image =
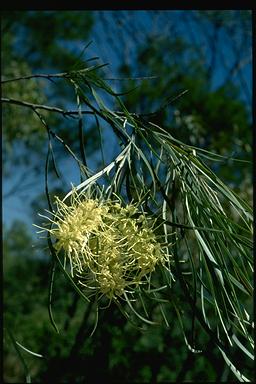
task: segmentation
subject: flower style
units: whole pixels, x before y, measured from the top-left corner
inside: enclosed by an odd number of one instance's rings
[[[49,231],[56,240],[54,246],[57,252],[64,251],[65,261],[69,260],[72,277],[76,276],[80,285],[86,288],[105,295],[110,299],[119,297],[126,291],[132,292],[141,284],[145,283],[145,276],[154,271],[157,264],[163,264],[166,256],[157,240],[153,229],[154,225],[154,220],[149,220],[145,214],[140,212],[138,208],[132,204],[123,207],[119,201],[96,199],[92,199],[85,195],[79,195],[74,191],[71,197],[71,205],[67,204],[56,197],[57,210],[52,221],[53,225]]]

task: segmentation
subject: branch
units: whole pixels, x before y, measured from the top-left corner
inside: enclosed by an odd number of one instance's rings
[[[58,113],[62,114],[63,116],[67,116],[78,115],[79,113],[78,111],[71,111],[73,110],[68,111],[55,107],[45,106],[47,105],[35,104],[10,98],[1,98],[1,102],[6,103],[18,105],[23,106],[30,108],[34,110],[40,109]],[[80,111],[80,113],[84,114],[94,114],[94,112],[90,111]]]
[[[15,81],[26,80],[34,78],[45,78],[49,80],[50,80],[53,78],[62,78],[66,76],[67,76],[68,73],[58,73],[56,74],[38,74],[30,75],[19,77],[3,80],[0,82],[3,84],[13,82]]]
[[[38,74],[30,75],[19,77],[8,79],[1,80],[1,84],[4,84],[16,81],[25,80],[36,78],[44,78],[52,81],[53,78],[64,78],[71,75],[73,73],[71,72],[63,72],[65,73],[47,74]],[[159,76],[141,76],[137,77],[133,77],[112,78],[103,78],[103,80],[116,81],[137,80],[149,80],[159,78]],[[80,70],[72,72],[76,73],[85,72],[89,70],[89,69],[92,70],[92,67],[78,71]]]
[[[66,72],[53,74],[35,74],[24,76],[19,77],[10,79],[3,80],[2,79],[1,84],[5,84],[11,82],[23,80],[26,80],[34,78],[44,78],[50,80],[51,82],[53,78],[71,78],[69,77],[73,74],[78,74],[91,71],[95,69],[98,69],[102,67],[108,65],[106,64],[98,64],[100,65],[95,65],[90,67],[79,70]]]

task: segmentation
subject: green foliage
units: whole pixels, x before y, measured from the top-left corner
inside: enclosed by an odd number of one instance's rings
[[[250,159],[249,116],[234,87],[227,83],[213,90],[207,73],[197,60],[187,60],[188,45],[179,38],[170,47],[175,50],[179,65],[168,56],[168,39],[161,38],[154,41],[145,50],[142,46],[137,56],[145,70],[162,75],[155,82],[143,81],[141,88],[119,98],[104,79],[101,67],[86,64],[78,71],[66,71],[58,76],[58,89],[72,90],[76,108],[75,120],[69,120],[68,126],[73,127],[74,121],[80,132],[71,134],[49,116],[37,115],[40,128],[48,138],[48,151],[45,170],[46,198],[53,213],[54,184],[49,184],[49,172],[55,171],[55,180],[62,177],[56,170],[61,154],[57,147],[62,145],[79,169],[81,181],[75,188],[78,194],[88,191],[103,194],[105,198],[114,198],[117,194],[125,205],[134,200],[142,211],[157,222],[156,233],[169,259],[167,269],[157,269],[148,281],[148,289],[142,289],[140,299],[128,293],[118,301],[84,301],[76,281],[64,265],[61,253],[56,255],[50,238],[40,253],[41,258],[33,251],[31,239],[22,225],[15,223],[4,237],[5,269],[5,325],[16,340],[26,348],[43,356],[43,359],[20,349],[33,380],[47,382],[121,381],[126,382],[220,381],[251,378],[252,368],[252,213],[249,199],[241,200],[239,178],[250,179],[251,165],[233,158],[236,150],[243,159]],[[24,381],[23,362],[14,349],[18,346],[5,334],[6,382]],[[84,145],[83,123],[92,124],[102,158],[99,172],[88,169],[88,141]],[[25,16],[27,28],[35,28],[38,20],[44,30],[46,21],[52,18],[52,11],[39,14],[30,12]],[[54,36],[65,37],[65,32],[58,29],[69,15],[64,13],[56,23]],[[47,37],[38,34],[38,47],[46,45],[53,59],[54,55]],[[107,129],[112,132],[114,151],[112,158],[109,152],[109,139],[101,133]],[[187,89],[188,93],[177,99],[171,109],[166,108],[171,98],[170,88],[175,96]],[[62,187],[57,193],[68,203],[72,191],[65,194]],[[224,181],[237,185],[238,197]],[[31,55],[31,65],[40,65],[36,55]],[[225,20],[208,13],[220,25]],[[131,69],[126,65],[123,72],[130,77]],[[136,82],[132,81],[122,91],[130,90]],[[51,321],[59,332],[51,326],[47,312],[47,303]],[[234,141],[230,140],[231,134],[236,134]],[[146,115],[159,109],[159,113]],[[84,108],[90,113],[82,115]],[[158,324],[153,326],[148,323],[152,321]],[[20,84],[21,80],[12,83]]]
[[[76,187],[77,193],[85,192],[89,187],[93,191],[100,190],[108,199],[117,194],[123,202],[129,200],[135,195],[141,208],[159,221],[159,233],[164,239],[164,248],[170,263],[166,271],[148,281],[149,288],[145,289],[140,301],[132,303],[134,297],[124,294],[126,303],[114,300],[120,310],[134,323],[141,327],[141,322],[151,323],[151,319],[158,324],[161,313],[164,321],[169,328],[169,312],[167,302],[174,312],[188,348],[195,353],[203,347],[196,343],[195,334],[202,329],[207,333],[210,341],[216,345],[229,363],[234,374],[241,380],[247,380],[236,364],[234,354],[239,355],[236,345],[249,357],[252,343],[250,298],[252,294],[251,259],[251,208],[231,191],[203,162],[204,156],[213,161],[221,157],[183,143],[173,137],[168,131],[153,123],[146,122],[137,115],[130,114],[119,97],[115,96],[110,87],[96,76],[97,67],[76,73],[70,72],[67,77],[77,90],[80,99],[99,118],[100,124],[103,120],[110,125],[120,141],[120,154],[107,166],[101,171],[92,175]],[[99,90],[113,96],[120,109],[114,112],[106,106]],[[65,270],[64,264],[56,254],[50,242],[53,260]],[[227,215],[225,205],[239,214],[235,221],[231,215]],[[106,191],[101,191],[99,182],[102,178],[106,184]],[[190,318],[192,312],[191,326],[187,329],[186,318]],[[149,375],[149,370],[144,367],[144,375]],[[74,192],[70,191],[63,200],[65,200]],[[107,176],[112,174],[111,180],[107,182]],[[92,96],[95,100],[97,107],[91,101]],[[149,309],[144,305],[149,302]],[[75,280],[71,285],[76,286]]]
[[[4,159],[9,159],[15,157],[14,145],[18,142],[22,141],[29,150],[40,152],[45,135],[38,120],[28,109],[13,105],[7,105],[3,112],[3,123],[4,155]],[[23,81],[18,84],[15,82],[4,84],[2,88],[2,96],[38,104],[44,104],[47,100],[38,86],[37,81],[33,79],[28,82]],[[3,49],[2,74],[8,78],[17,77],[21,77],[31,72],[31,69],[28,63],[22,59],[17,63],[9,49],[12,44],[12,36],[8,33],[4,35],[2,43]]]
[[[147,118],[171,132],[179,139],[187,143],[203,147],[226,156],[233,152],[245,159],[251,159],[251,141],[250,116],[246,107],[239,98],[238,88],[232,83],[228,81],[216,89],[212,89],[212,80],[207,74],[204,62],[193,59],[193,55],[190,51],[191,58],[188,62],[186,55],[190,50],[185,43],[177,49],[178,42],[174,40],[172,43],[176,50],[171,50],[169,38],[158,40],[156,37],[153,41],[149,42],[146,48],[142,47],[138,54],[139,70],[149,74],[161,74],[156,80],[143,81],[140,86],[125,96],[124,101],[128,109],[137,113],[146,113],[144,114],[160,111],[151,117],[150,113]],[[121,68],[122,73],[130,77],[132,68]],[[127,83],[122,91],[134,88],[134,82]],[[175,100],[175,96],[184,91],[188,91],[185,95]],[[160,59],[161,52],[165,52],[166,62]],[[164,104],[168,105],[166,109],[161,109]],[[179,59],[179,66],[175,61]],[[184,56],[179,53],[181,49]],[[231,139],[227,140],[227,135]]]
[[[166,25],[170,17],[169,26],[171,33],[163,33],[162,28],[156,29],[151,33],[145,34],[145,41],[136,44],[133,53],[135,59],[119,66],[122,74],[131,78],[133,73],[142,73],[146,75],[158,75],[156,79],[141,82],[140,86],[124,96],[123,100],[129,111],[145,114],[144,118],[165,128],[178,139],[189,144],[201,147],[227,157],[235,157],[251,161],[252,152],[251,101],[248,95],[250,90],[240,70],[251,55],[251,24],[250,11],[233,11],[198,11],[184,12],[176,12],[177,22],[172,21],[171,11],[166,17]],[[239,185],[239,190],[249,190],[248,186],[251,182],[251,170],[236,163],[224,161],[218,165],[215,164],[215,169],[223,180],[233,187]],[[134,88],[136,82],[132,80],[125,82],[121,88],[123,92]],[[183,34],[177,33],[177,25],[186,30]],[[242,102],[241,97],[243,91],[247,96],[247,102]],[[234,60],[230,58],[230,62],[226,61],[227,51]],[[175,98],[185,90],[186,94],[179,98]],[[251,191],[246,198],[252,201]],[[236,171],[228,171],[232,166]],[[238,80],[242,80],[240,87]],[[243,179],[244,186],[240,185]],[[132,35],[131,40],[136,38]]]
[[[72,52],[73,42],[81,38],[80,31],[86,34],[92,26],[93,20],[91,12],[69,11],[64,12],[54,11],[37,11],[19,12],[21,11],[11,12],[2,12],[4,39],[7,33],[12,36],[12,41],[10,46],[6,47],[11,55],[15,52],[17,59],[24,58],[31,64],[32,69],[42,68],[42,62],[44,68],[49,68],[61,71],[65,71],[71,67],[77,60],[76,53]],[[19,50],[16,44],[19,44],[25,50]],[[86,35],[81,39],[85,40]]]
[[[73,42],[80,40],[80,28],[84,29],[84,40],[93,24],[91,13],[72,12],[46,11],[30,11],[26,12],[18,11],[11,12],[7,11],[1,14],[2,26],[2,76],[6,80],[30,75],[40,69],[43,73],[47,71],[63,71],[75,65],[81,65],[82,59],[77,60],[77,50],[73,51]],[[32,108],[23,108],[19,105],[8,103],[3,110],[3,127],[5,174],[9,177],[13,171],[12,165],[18,166],[24,164],[32,172],[37,166],[36,173],[37,175],[44,153],[46,134],[36,113],[31,113]],[[50,104],[54,105],[56,98],[62,106],[71,102],[75,103],[75,93],[73,100],[70,96],[70,88],[64,83],[56,85],[43,79],[32,79],[15,82],[2,83],[2,97],[39,105]],[[50,126],[59,126],[62,131],[62,137],[70,142],[77,143],[77,136],[69,121],[65,121],[56,114],[54,115],[45,110],[41,112],[42,118],[46,119]],[[28,160],[32,155],[34,168]],[[90,143],[93,151],[95,136],[94,141]],[[90,133],[93,139],[93,128]],[[76,149],[80,149],[78,144]],[[63,151],[61,147],[58,151]]]

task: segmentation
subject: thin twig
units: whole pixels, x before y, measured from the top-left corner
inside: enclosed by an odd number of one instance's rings
[[[53,107],[44,105],[31,103],[11,98],[1,98],[1,102],[5,103],[14,104],[22,106],[28,107],[34,110],[39,109],[46,110],[52,112],[56,112],[62,114],[63,116],[67,116],[78,115],[79,113],[78,111],[70,110],[71,111],[66,111],[57,107]],[[94,112],[90,111],[80,111],[80,113],[85,114],[94,114]]]
[[[66,74],[68,73],[57,73],[55,74],[37,74],[24,76],[8,79],[2,80],[1,83],[3,84],[13,82],[15,81],[26,80],[34,78],[45,78],[49,80],[50,80],[53,78],[62,78],[68,75]]]
[[[1,84],[4,84],[16,81],[33,79],[34,78],[45,78],[49,80],[53,78],[60,78],[67,77],[67,75],[70,75],[70,72],[63,73],[49,74],[38,74],[30,75],[19,77],[9,79],[5,79],[1,81]],[[113,81],[118,80],[116,81],[136,80],[149,80],[159,78],[159,76],[141,76],[137,77],[133,77],[112,78],[103,78],[103,80]],[[82,71],[76,71],[78,72],[82,72],[86,70],[80,70]]]
[[[73,74],[74,75],[91,71],[94,69],[97,69],[107,65],[108,64],[99,64],[101,65],[96,65],[86,68],[74,71],[65,72],[61,73],[51,74],[33,74],[25,76],[18,77],[9,79],[2,80],[1,83],[1,84],[5,84],[11,82],[36,78],[44,78],[50,80],[52,80],[54,78],[71,78],[69,77]]]

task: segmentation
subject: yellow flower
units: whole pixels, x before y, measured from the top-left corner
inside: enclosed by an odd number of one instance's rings
[[[56,241],[54,246],[58,254],[62,249],[65,259],[69,260],[72,275],[77,277],[80,285],[94,291],[105,295],[111,299],[122,295],[126,290],[133,291],[141,284],[145,283],[145,277],[155,270],[156,265],[165,263],[165,256],[161,246],[157,241],[153,228],[154,222],[150,220],[134,205],[121,206],[120,202],[111,200],[93,199],[85,195],[79,195],[73,191],[70,206],[56,197],[57,210],[54,216],[53,225],[49,231]]]

